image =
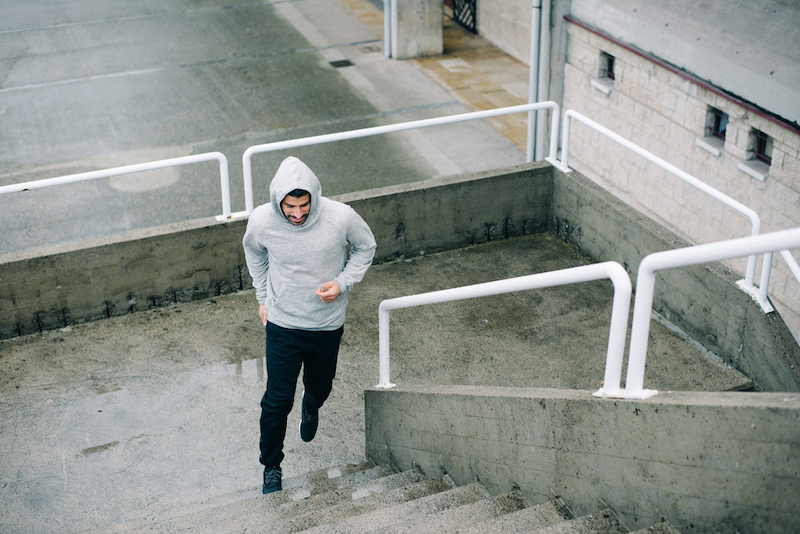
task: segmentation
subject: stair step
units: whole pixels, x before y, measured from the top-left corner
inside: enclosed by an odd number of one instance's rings
[[[458,529],[458,534],[473,534],[496,533],[510,534],[519,533],[528,533],[559,523],[572,519],[572,516],[564,506],[554,501],[528,507]]]
[[[284,490],[296,488],[302,486],[315,485],[322,487],[327,484],[336,483],[352,475],[356,478],[365,476],[369,478],[379,478],[394,473],[398,473],[397,469],[389,465],[375,466],[372,462],[366,461],[358,463],[349,464],[316,470],[291,477],[287,477],[282,480],[282,486]],[[258,495],[262,494],[260,485],[258,488]]]
[[[338,487],[352,487],[369,484],[374,481],[398,473],[394,467],[385,465],[377,466],[370,462],[362,462],[321,469],[293,477],[288,477],[283,480],[284,491],[273,494],[273,499],[279,504],[301,499],[306,496],[327,492]],[[200,502],[172,508],[156,516],[133,520],[106,527],[100,527],[85,532],[82,534],[114,534],[121,533],[170,531],[163,530],[162,526],[190,517],[202,517],[203,512],[215,509],[217,513],[229,506],[234,506],[238,503],[264,498],[261,494],[261,487],[259,486],[216,497]]]
[[[387,529],[415,515],[422,515],[433,514],[448,509],[454,508],[486,499],[488,495],[485,488],[479,482],[463,486],[457,487],[425,497],[421,497],[399,504],[375,509],[361,514],[336,521],[320,523],[315,527],[302,531],[306,534],[334,534],[357,533],[376,531]],[[444,477],[449,480],[449,476]]]
[[[375,491],[383,480],[379,480],[375,487],[367,487],[344,494],[344,499],[329,499],[336,502],[309,502],[302,512],[295,510],[290,514],[279,520],[271,519],[261,512],[239,517],[234,521],[229,523],[230,529],[215,528],[213,533],[234,532],[278,532],[285,533],[302,531],[337,521],[349,521],[357,516],[452,490],[454,486],[451,480],[443,478],[427,480],[417,471],[404,473],[413,473],[421,479],[413,483],[383,491]],[[330,494],[323,494],[320,498],[325,499]]]
[[[405,519],[400,523],[380,528],[380,533],[406,534],[454,532],[466,525],[470,525],[523,509],[527,506],[524,498],[518,490],[513,491],[472,503],[430,514],[422,515],[415,514]]]
[[[492,498],[480,482],[457,487],[448,475],[428,481],[418,469],[399,473],[393,466],[375,466],[369,461],[320,470],[283,480],[283,491],[264,496],[259,488],[251,488],[186,506],[176,507],[158,516],[91,530],[83,534],[149,534],[184,533],[199,534],[301,532],[309,534],[381,533],[402,534],[420,533],[497,534],[529,533],[548,534],[624,534],[629,532],[609,508],[572,520],[572,514],[561,500],[529,507],[518,488]],[[681,534],[667,521],[635,532],[642,534]]]
[[[380,478],[358,479],[336,478],[320,483],[305,484],[267,495],[230,503],[222,507],[208,509],[171,520],[152,524],[147,528],[134,530],[138,533],[166,533],[187,531],[214,534],[231,531],[240,532],[247,527],[261,528],[265,525],[277,525],[287,521],[291,523],[312,513],[318,515],[320,511],[350,503],[359,497],[370,498],[379,505],[383,494],[393,503],[392,496],[399,491],[410,491],[406,488],[422,485],[430,486],[428,492],[449,489],[450,485],[429,483],[419,471],[408,471],[401,473],[395,472]],[[286,533],[288,528],[278,530]]]
[[[543,528],[537,530],[535,534],[628,534],[628,531],[617,518],[614,513],[607,509],[595,513],[559,523]]]
[[[632,532],[631,534],[681,534],[679,530],[675,528],[672,524],[667,521]]]

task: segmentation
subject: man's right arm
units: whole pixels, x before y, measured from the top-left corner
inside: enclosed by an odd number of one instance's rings
[[[259,310],[259,315],[265,325],[267,315],[265,306],[266,298],[266,283],[269,266],[269,257],[267,249],[258,242],[256,228],[250,225],[254,222],[251,216],[243,241],[246,263],[256,291],[256,298],[260,305]]]

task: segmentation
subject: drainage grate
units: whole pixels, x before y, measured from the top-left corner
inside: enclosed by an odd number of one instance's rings
[[[329,64],[335,68],[347,67],[348,66],[353,66],[353,64],[350,60],[344,59],[346,60],[331,61]]]

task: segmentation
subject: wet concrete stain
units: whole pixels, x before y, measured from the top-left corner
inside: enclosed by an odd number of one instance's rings
[[[82,450],[80,454],[76,455],[76,458],[84,457],[88,456],[92,454],[99,453],[115,447],[121,443],[119,441],[115,441],[110,443],[88,448]]]

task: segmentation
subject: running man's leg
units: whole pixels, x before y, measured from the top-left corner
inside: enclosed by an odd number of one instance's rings
[[[302,341],[299,342],[298,331],[287,329],[268,323],[266,328],[267,334],[266,354],[267,384],[261,403],[262,412],[260,420],[261,435],[260,442],[260,462],[266,467],[278,467],[284,458],[283,447],[288,415],[292,409],[296,386],[303,358]]]

